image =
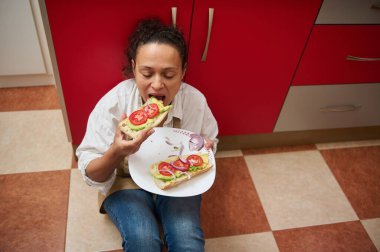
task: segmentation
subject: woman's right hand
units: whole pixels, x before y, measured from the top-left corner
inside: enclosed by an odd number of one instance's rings
[[[132,139],[127,139],[125,134],[118,128],[117,127],[115,134],[114,141],[110,148],[111,149],[119,156],[123,158],[132,154],[133,154],[138,151],[141,145],[150,135],[154,133],[154,129],[140,131],[136,138]],[[123,113],[120,120],[124,120],[126,117],[125,113]]]
[[[144,130],[140,132],[136,138],[131,140],[127,139],[124,133],[122,133],[117,127],[115,134],[113,143],[110,147],[104,154],[104,155],[91,161],[88,165],[86,169],[86,173],[88,177],[95,181],[100,182],[106,181],[110,177],[114,170],[118,165],[124,158],[126,156],[128,156],[138,151],[141,145],[154,131],[153,129],[149,130]],[[121,120],[125,119],[127,117],[123,112]]]

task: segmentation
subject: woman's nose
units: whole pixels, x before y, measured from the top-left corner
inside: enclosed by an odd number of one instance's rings
[[[162,79],[158,76],[154,78],[151,84],[151,87],[156,90],[157,90],[161,89],[164,85]]]

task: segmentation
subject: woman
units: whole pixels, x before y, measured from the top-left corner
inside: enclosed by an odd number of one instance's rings
[[[216,151],[218,129],[216,121],[207,104],[205,97],[198,90],[182,81],[186,71],[187,57],[186,44],[182,33],[174,27],[166,26],[157,20],[146,20],[141,22],[130,38],[127,53],[128,63],[125,70],[127,74],[133,74],[134,78],[123,81],[107,93],[98,103],[90,115],[85,136],[76,153],[78,157],[78,166],[86,183],[99,189],[101,212],[106,212],[121,233],[124,251],[161,251],[164,241],[169,251],[204,251],[204,237],[200,222],[200,215],[201,195],[189,197],[170,197],[152,194],[139,188],[133,181],[129,175],[127,163],[127,157],[137,151],[142,143],[153,133],[155,129],[141,131],[135,139],[128,139],[117,127],[119,120],[124,118],[142,105],[151,96],[161,99],[165,106],[172,103],[173,107],[162,126],[180,128],[201,134],[206,140],[205,146]]]

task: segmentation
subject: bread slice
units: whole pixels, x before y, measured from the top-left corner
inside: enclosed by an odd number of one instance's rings
[[[129,126],[131,124],[128,117],[121,121],[120,121],[118,126],[121,131],[129,137],[133,139],[137,137],[139,131],[147,129],[148,130],[158,126],[164,121],[169,112],[172,107],[172,105],[166,106],[163,105],[163,102],[153,97],[151,97],[145,104],[138,109],[139,110],[140,110],[149,103],[156,103],[159,107],[160,108],[160,112],[155,118],[151,119],[148,120],[148,122],[138,129],[134,129]]]
[[[133,139],[136,138],[140,130],[134,130],[129,127],[127,122],[129,121],[128,117],[127,117],[119,123],[119,127],[121,131],[131,138]],[[162,123],[168,114],[170,112],[168,111],[162,113],[157,117],[155,119],[152,123],[149,123],[143,128],[148,130],[158,126]]]
[[[186,181],[191,180],[192,178],[202,174],[210,170],[213,166],[212,164],[208,162],[208,156],[207,154],[204,154],[200,155],[206,163],[204,163],[204,166],[200,169],[194,171],[190,171],[184,172],[174,179],[169,178],[169,180],[162,180],[155,177],[154,174],[156,174],[158,169],[158,165],[162,162],[155,163],[150,166],[150,172],[156,185],[161,189],[164,190],[175,187],[176,186],[185,182]],[[178,158],[179,157],[172,157],[163,162],[167,162],[169,163],[174,160]],[[189,155],[185,155],[187,156],[182,156],[185,158]],[[175,177],[174,174],[173,177]]]
[[[209,164],[203,169],[192,172],[187,172],[189,176],[188,176],[185,174],[182,176],[174,180],[168,181],[164,181],[159,179],[153,178],[155,183],[160,189],[164,190],[175,187],[176,186],[183,183],[184,182],[190,180],[194,177],[204,173],[211,169],[214,166],[211,164]]]

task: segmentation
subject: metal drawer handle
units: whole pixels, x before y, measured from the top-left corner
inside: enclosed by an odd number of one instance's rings
[[[380,58],[368,58],[360,57],[349,55],[347,55],[346,60],[357,61],[380,61]]]
[[[361,108],[361,105],[335,105],[333,106],[329,106],[320,108],[320,111],[323,112],[346,112],[358,110]]]
[[[207,55],[211,34],[213,19],[214,12],[214,8],[209,8],[209,13],[208,30],[206,44],[204,50],[201,60],[202,62],[206,61]]]
[[[176,23],[177,11],[177,7],[172,7],[171,9],[172,19],[172,23],[173,27],[176,27]]]

